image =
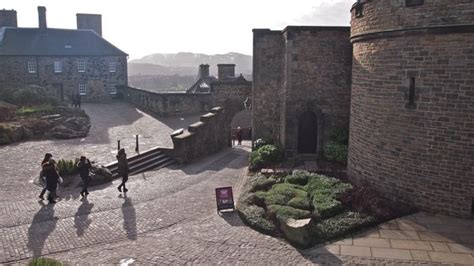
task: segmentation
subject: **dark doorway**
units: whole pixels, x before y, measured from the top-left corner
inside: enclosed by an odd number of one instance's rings
[[[312,112],[304,112],[300,117],[298,123],[298,153],[317,153],[317,140],[318,136],[317,134],[318,128],[316,115]]]
[[[52,84],[55,91],[56,97],[57,98],[61,101],[64,101],[64,95],[63,84],[61,83],[54,83]]]

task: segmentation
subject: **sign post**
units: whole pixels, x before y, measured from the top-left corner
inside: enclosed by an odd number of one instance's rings
[[[235,209],[234,205],[232,187],[223,187],[219,188],[215,189],[216,196],[217,210],[218,212],[222,210],[230,209],[234,210]]]

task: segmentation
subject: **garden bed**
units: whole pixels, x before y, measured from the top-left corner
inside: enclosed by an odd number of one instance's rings
[[[413,210],[403,205],[396,205],[380,197],[365,186],[355,187],[338,179],[305,171],[296,170],[285,176],[266,176],[259,174],[249,177],[237,205],[237,209],[243,221],[251,227],[261,232],[275,236],[285,236],[289,242],[298,247],[305,248],[347,235],[400,216],[413,212]],[[398,206],[397,210],[390,206]]]

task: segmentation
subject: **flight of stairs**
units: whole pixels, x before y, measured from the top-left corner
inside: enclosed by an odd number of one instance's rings
[[[162,168],[175,163],[175,160],[164,153],[158,148],[156,148],[144,152],[140,154],[132,156],[128,158],[128,162],[130,171],[129,170],[129,175],[133,175],[149,170]],[[117,160],[105,166],[112,172],[114,178],[118,176],[117,169]]]

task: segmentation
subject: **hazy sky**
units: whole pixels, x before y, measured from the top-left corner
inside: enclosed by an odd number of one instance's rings
[[[165,53],[188,52],[214,54],[233,52],[252,54],[252,28],[269,28],[277,31],[288,25],[323,25],[348,26],[350,17],[349,8],[355,0],[239,0],[235,1],[217,0],[137,0],[133,1],[125,0],[84,0],[76,1],[54,0],[1,0],[0,8],[13,9],[17,11],[19,27],[38,27],[37,6],[47,6],[47,27],[62,28],[76,28],[76,13],[90,13],[102,15],[102,25],[103,37],[130,55],[130,59],[135,59],[153,53]]]

